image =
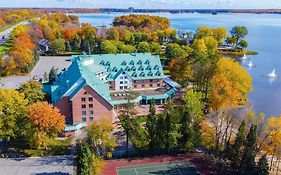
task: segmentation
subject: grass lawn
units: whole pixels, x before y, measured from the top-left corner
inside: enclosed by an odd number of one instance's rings
[[[34,157],[35,156],[48,156],[61,155],[65,155],[70,154],[71,145],[72,137],[69,137],[64,140],[50,139],[47,140],[47,145],[48,145],[46,149],[26,149],[21,152],[25,153],[28,156]]]
[[[0,46],[0,57],[1,57],[5,54],[11,49],[12,45],[12,40],[10,40],[6,41],[3,45]]]

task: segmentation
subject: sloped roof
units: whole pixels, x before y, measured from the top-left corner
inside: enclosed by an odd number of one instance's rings
[[[65,96],[71,100],[80,89],[87,85],[91,87],[95,91],[109,103],[112,104],[109,88],[105,81],[115,80],[121,73],[126,72],[127,75],[137,75],[130,77],[134,80],[141,79],[165,78],[161,64],[159,56],[155,56],[148,53],[136,53],[132,54],[108,54],[92,55],[88,55],[72,56],[72,63],[69,68],[64,71],[60,73],[51,86],[50,94],[52,97],[52,103],[56,103],[61,98]],[[106,80],[102,80],[95,75],[103,71]],[[136,70],[129,69],[133,64]],[[143,70],[139,70],[139,67],[143,67]],[[147,66],[151,69],[146,70]],[[153,69],[154,67],[158,67],[158,69]]]
[[[73,60],[73,61],[69,68],[66,70],[60,73],[53,83],[51,87],[52,104],[53,103],[59,102],[57,101],[64,96],[68,96],[71,100],[79,90],[85,86],[88,85],[108,102],[111,104],[111,99],[108,86],[99,79],[94,75],[92,74],[96,72],[91,68],[98,68],[97,70],[98,72],[105,69],[102,69],[104,68],[97,65],[85,65],[80,63],[79,60]]]
[[[88,55],[74,56],[73,59],[77,59],[81,61],[87,59],[92,59],[95,65],[98,65],[106,67],[106,69],[107,73],[111,73],[111,74],[113,78],[107,80],[114,80],[119,76],[115,74],[120,74],[121,69],[130,75],[135,71],[138,76],[142,71],[146,75],[151,71],[154,76],[154,78],[165,78],[159,56],[153,55],[149,53],[134,53],[132,54],[106,54]],[[144,79],[150,79],[153,77],[149,76],[143,76],[145,77],[132,77],[133,80]],[[141,67],[145,70],[139,70],[140,66]],[[159,69],[152,69],[155,67],[159,67]],[[156,72],[158,72],[159,70],[159,76],[157,76]],[[109,63],[110,66],[106,66],[106,63]],[[131,70],[134,65],[135,70]],[[151,70],[145,68],[149,67]]]

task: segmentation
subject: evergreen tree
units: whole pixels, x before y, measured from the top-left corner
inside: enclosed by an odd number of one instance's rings
[[[256,170],[256,175],[269,175],[269,171],[268,173],[269,169],[268,162],[266,156],[267,155],[263,155],[259,160]]]
[[[257,130],[257,126],[256,125],[252,125],[247,135],[244,145],[245,149],[244,147],[243,155],[240,166],[239,173],[239,174],[244,175],[254,175],[255,173],[255,169],[256,163],[255,165],[256,149]]]
[[[77,160],[78,158],[77,167],[77,174],[80,175],[92,175],[91,169],[92,159],[92,154],[88,144],[84,143],[79,143],[77,147],[78,147],[78,151],[77,152],[78,155]]]
[[[65,50],[68,52],[72,51],[71,50],[71,46],[68,40],[67,42],[66,40],[65,45]]]
[[[237,171],[240,165],[242,157],[243,145],[245,137],[245,130],[246,124],[243,120],[239,127],[234,144],[230,146],[230,149],[226,152],[229,152],[230,157],[229,158],[232,162],[232,166],[235,171]]]
[[[156,141],[158,132],[157,134],[157,118],[156,113],[155,102],[153,99],[150,104],[149,115],[147,117],[146,125],[148,133],[149,139],[149,147],[150,149],[154,149],[157,148]]]
[[[49,74],[49,83],[52,83],[55,79],[57,77],[58,73],[57,71],[59,70],[57,69],[53,66],[50,71]]]
[[[80,49],[81,41],[80,37],[77,35],[75,35],[73,40],[72,43],[72,49],[75,50],[79,50]]]

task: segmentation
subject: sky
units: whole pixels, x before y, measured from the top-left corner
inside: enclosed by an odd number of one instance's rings
[[[205,9],[209,8],[218,9],[236,9],[240,8],[245,9],[272,9],[281,8],[281,0],[0,0],[0,7],[55,7],[62,8],[60,7],[71,8],[126,8],[130,7],[139,8],[157,8],[180,9]]]

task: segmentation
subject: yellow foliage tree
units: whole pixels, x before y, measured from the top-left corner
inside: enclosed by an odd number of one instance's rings
[[[232,59],[228,58],[221,58],[217,64],[217,69],[214,75],[211,80],[211,91],[209,101],[210,99],[210,106],[212,110],[216,110],[221,109],[236,107],[239,105],[244,105],[247,101],[247,95],[252,89],[252,79],[250,75],[244,70],[240,64]]]

